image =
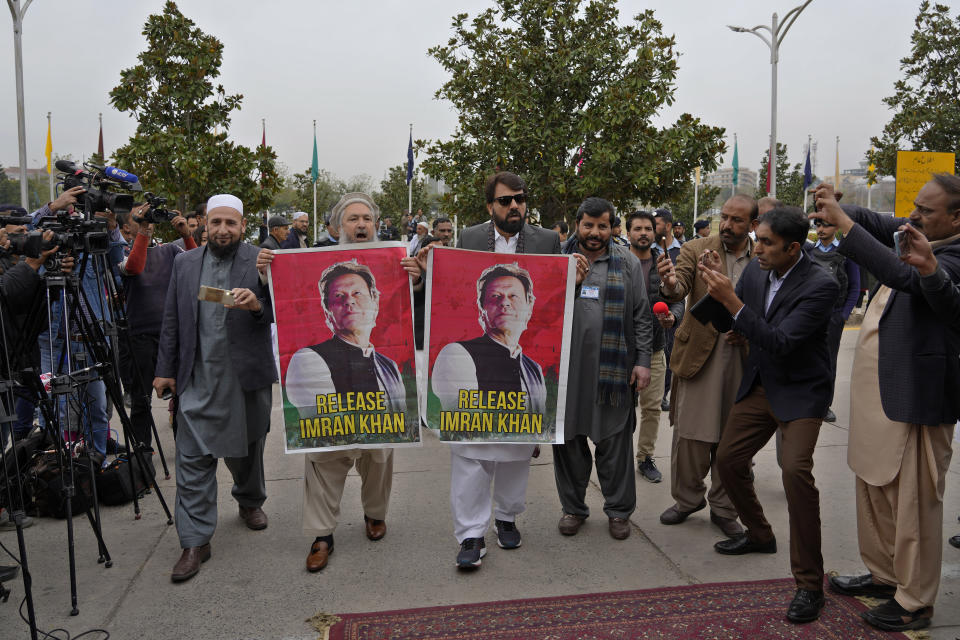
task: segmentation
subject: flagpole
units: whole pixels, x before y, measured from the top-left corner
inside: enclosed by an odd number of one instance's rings
[[[54,181],[53,174],[51,168],[48,163],[49,194],[49,197],[51,202],[55,199],[54,192]],[[51,112],[48,112],[47,116],[48,122],[48,131],[50,131],[51,123]]]
[[[314,242],[318,241],[318,228],[317,213],[316,190],[317,180],[313,179],[313,210]],[[314,149],[316,150],[316,121],[314,118],[313,123],[314,144],[315,143]]]
[[[698,206],[698,198],[699,176],[700,170],[698,166],[695,170],[694,187],[695,185],[694,194],[693,219],[695,221],[697,216]]]
[[[412,175],[408,183],[408,211],[412,216],[412,187],[414,179]],[[414,124],[410,123],[410,139],[412,145],[412,128]]]
[[[839,135],[836,138],[836,149],[835,172],[835,186],[834,184],[835,191],[840,191],[840,180],[839,157]]]
[[[803,190],[803,211],[806,212],[807,208],[808,189],[805,187]],[[809,160],[811,149],[811,144],[812,136],[808,134],[807,156],[806,160],[806,164],[809,164]],[[804,183],[806,182],[804,179]]]

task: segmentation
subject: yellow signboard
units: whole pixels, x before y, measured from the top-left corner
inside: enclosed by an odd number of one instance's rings
[[[912,151],[897,151],[897,162],[895,210],[895,217],[907,217],[914,209],[914,200],[921,187],[930,180],[933,173],[945,173],[954,174],[955,160],[955,153]]]

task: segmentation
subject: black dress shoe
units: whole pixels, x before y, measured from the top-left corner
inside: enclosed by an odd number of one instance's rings
[[[949,538],[949,544],[956,548],[960,548],[960,535],[956,535]]]
[[[749,553],[762,553],[773,554],[777,552],[777,547],[775,538],[765,542],[756,542],[751,540],[746,534],[740,537],[723,540],[715,543],[714,548],[719,553],[727,555],[741,555]]]
[[[824,607],[825,601],[823,590],[815,590],[797,589],[796,593],[788,608],[786,618],[790,621],[796,623],[808,623],[814,621],[819,617],[821,609]]]
[[[930,625],[934,607],[925,607],[912,612],[905,609],[893,598],[873,608],[860,613],[861,617],[873,626],[886,631],[898,632],[921,629]]]
[[[874,582],[872,574],[868,574],[857,576],[830,576],[828,580],[832,590],[843,595],[854,596],[866,596],[884,598],[892,598],[896,592],[895,586]]]

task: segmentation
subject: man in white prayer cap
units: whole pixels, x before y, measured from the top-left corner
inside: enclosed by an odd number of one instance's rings
[[[285,249],[289,249],[306,248],[311,246],[310,240],[308,236],[309,218],[308,213],[301,211],[293,213],[292,222],[292,227],[286,241],[281,244],[280,248]]]
[[[264,440],[269,427],[275,369],[262,364],[272,359],[270,328],[272,312],[268,289],[261,281],[256,266],[259,249],[243,241],[246,226],[242,202],[233,195],[223,194],[211,197],[206,205],[208,242],[200,250],[182,253],[176,257],[165,304],[154,383],[158,395],[176,394],[178,401],[176,452],[177,489],[175,511],[178,536],[183,551],[170,576],[175,583],[191,579],[211,556],[210,542],[217,524],[216,460],[223,458],[233,478],[232,495],[239,505],[239,516],[250,530],[265,530],[268,520],[261,507],[266,499],[263,459]]]

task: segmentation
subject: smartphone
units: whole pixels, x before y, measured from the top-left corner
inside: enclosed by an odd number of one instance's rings
[[[896,256],[900,257],[908,252],[908,244],[909,238],[906,232],[897,231],[893,233],[894,248]]]
[[[216,302],[226,305],[233,305],[235,302],[232,292],[222,289],[201,285],[199,291],[198,300]]]
[[[172,392],[168,389],[164,389],[164,392],[159,396],[163,400],[168,400],[172,398],[173,396]]]

